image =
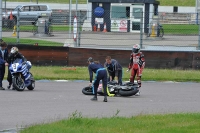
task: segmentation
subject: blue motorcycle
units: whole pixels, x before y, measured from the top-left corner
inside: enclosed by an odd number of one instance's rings
[[[11,65],[10,63],[9,69],[11,73],[12,77],[12,81],[14,89],[16,89],[18,91],[23,91],[27,86],[28,90],[33,90],[35,87],[35,81],[33,75],[29,71],[31,67],[32,66],[30,61],[27,61],[23,62],[22,59],[16,59]]]

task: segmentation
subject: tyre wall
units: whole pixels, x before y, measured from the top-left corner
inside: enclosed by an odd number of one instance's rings
[[[105,62],[105,58],[106,56],[110,56],[115,59],[124,67],[128,67],[131,50],[124,50],[102,49],[93,49],[85,48],[53,47],[41,46],[21,45],[17,45],[20,51],[27,59],[31,61],[33,65],[46,66],[51,66],[49,65],[56,66],[87,66],[87,60],[89,57],[93,57],[94,59],[99,61],[103,64]],[[146,62],[146,68],[165,68],[186,69],[199,69],[200,67],[200,52],[193,52],[187,51],[189,52],[173,51],[140,51],[144,54]],[[9,45],[9,49],[15,45]]]

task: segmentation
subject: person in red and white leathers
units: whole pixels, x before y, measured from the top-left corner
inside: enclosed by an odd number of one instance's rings
[[[136,43],[133,47],[132,52],[130,56],[130,61],[129,66],[127,71],[129,71],[131,69],[130,83],[131,82],[135,83],[134,82],[134,81],[136,75],[137,84],[138,82],[139,87],[141,87],[141,80],[142,72],[145,66],[145,60],[144,55],[141,51],[140,53],[140,46],[137,44]],[[139,95],[139,94],[140,93],[136,94]]]

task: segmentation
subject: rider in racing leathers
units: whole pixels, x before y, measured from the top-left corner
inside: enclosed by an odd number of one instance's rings
[[[145,59],[143,54],[142,53],[141,51],[140,53],[140,46],[137,44],[136,43],[133,47],[132,52],[130,57],[130,61],[129,66],[127,71],[129,71],[131,69],[130,83],[131,82],[135,83],[134,82],[135,77],[137,74],[136,80],[137,78],[137,82],[139,86],[140,88],[141,86],[141,80],[142,72],[145,66]],[[139,96],[140,94],[140,92],[137,92],[139,93],[135,94]]]
[[[7,59],[8,64],[14,63],[12,62],[15,61],[17,58],[22,59],[23,62],[27,60],[26,59],[21,53],[20,54],[18,48],[17,47],[13,47],[12,46],[11,51],[8,57],[8,61]],[[9,83],[8,87],[7,87],[9,90],[12,84],[12,77],[10,72],[8,69],[8,74],[7,79]]]

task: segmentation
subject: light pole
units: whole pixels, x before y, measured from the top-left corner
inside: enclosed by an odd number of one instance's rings
[[[69,0],[69,40],[71,37],[71,0]]]
[[[0,39],[2,39],[2,0],[0,0]]]
[[[5,8],[4,6],[5,10],[4,12],[6,13],[6,0],[5,1]]]

